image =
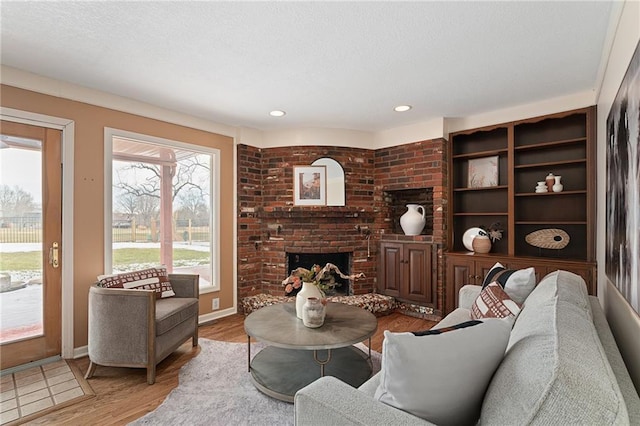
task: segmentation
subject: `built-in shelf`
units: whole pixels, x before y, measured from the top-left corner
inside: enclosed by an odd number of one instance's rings
[[[453,216],[506,216],[509,214],[506,212],[458,212],[453,214],[455,215]]]
[[[536,192],[526,193],[516,193],[515,196],[518,197],[528,197],[535,196],[533,197],[542,196],[557,196],[582,194],[586,194],[588,192],[585,190],[572,190],[572,191],[550,192],[534,193]]]
[[[518,225],[542,225],[550,227],[555,227],[563,225],[585,225],[588,223],[585,221],[516,221],[515,224]]]
[[[586,164],[586,159],[578,159],[576,160],[556,161],[532,164],[518,165],[514,166],[515,169],[540,168],[547,168],[551,167],[567,165],[576,164]]]
[[[536,150],[547,148],[553,148],[558,147],[564,145],[571,145],[579,143],[586,143],[586,138],[582,137],[577,138],[555,141],[545,142],[527,145],[517,146],[513,147],[515,151]]]
[[[464,187],[458,188],[454,188],[454,192],[471,191],[487,191],[504,190],[508,189],[508,185],[498,185],[500,186],[484,187],[476,188]]]
[[[582,260],[586,262],[595,262],[595,203],[594,168],[590,166],[595,154],[595,108],[591,107],[453,133],[449,136],[451,157],[449,165],[451,185],[449,207],[449,252],[464,252],[462,236],[469,228],[489,225],[499,221],[504,228],[503,238],[492,246],[491,253],[509,257],[532,256]],[[470,159],[498,156],[498,186],[482,188],[468,188]],[[547,228],[561,228],[571,236],[571,242],[565,249],[553,251],[540,251],[526,242],[526,234]],[[544,180],[549,173],[562,177],[563,192],[535,193],[536,183]]]
[[[507,149],[499,149],[495,150],[481,151],[477,152],[453,155],[452,159],[468,159],[479,158],[488,156],[503,155],[507,155]]]

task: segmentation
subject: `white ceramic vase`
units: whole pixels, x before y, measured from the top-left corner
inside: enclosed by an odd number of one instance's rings
[[[406,207],[408,208],[407,212],[402,215],[400,219],[400,224],[405,234],[410,236],[419,235],[422,231],[426,223],[426,213],[424,207],[420,205],[416,204],[407,204]]]
[[[555,182],[555,183],[552,188],[553,190],[553,192],[562,192],[563,190],[563,186],[561,183],[561,176],[554,176]]]
[[[317,328],[323,325],[325,318],[326,310],[326,306],[322,303],[321,299],[314,297],[308,297],[303,307],[303,323],[306,327],[313,328]]]
[[[315,284],[308,282],[303,282],[301,290],[297,293],[296,298],[296,314],[299,319],[303,320],[303,307],[307,300],[307,298],[314,297],[319,299],[323,299],[323,295],[319,288]]]

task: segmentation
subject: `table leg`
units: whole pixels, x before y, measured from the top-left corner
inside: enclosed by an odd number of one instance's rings
[[[320,366],[320,373],[321,377],[324,377],[324,373],[325,365],[329,363],[331,359],[331,349],[327,349],[327,359],[323,361],[320,361],[317,356],[317,350],[314,350],[314,359]]]

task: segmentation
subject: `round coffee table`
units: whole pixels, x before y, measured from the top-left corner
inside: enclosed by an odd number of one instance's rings
[[[296,316],[295,303],[278,304],[262,308],[250,314],[245,320],[244,325],[248,338],[248,365],[252,380],[257,389],[274,398],[293,403],[294,395],[298,390],[325,375],[331,375],[355,387],[361,386],[371,375],[371,337],[377,329],[377,320],[373,314],[361,308],[338,303],[329,302],[327,306],[325,322],[320,328],[307,328]],[[269,345],[251,359],[250,344],[251,337]],[[369,339],[369,348],[368,355],[351,345]]]

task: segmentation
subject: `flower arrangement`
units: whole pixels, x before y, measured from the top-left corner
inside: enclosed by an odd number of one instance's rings
[[[501,222],[493,222],[488,228],[482,225],[479,227],[483,230],[479,232],[479,235],[488,236],[491,240],[494,243],[502,238],[502,234],[505,230],[501,229]]]
[[[334,273],[344,279],[353,280],[366,276],[362,273],[347,275],[343,274],[338,267],[328,262],[323,268],[316,264],[309,269],[299,267],[292,271],[289,277],[282,281],[282,284],[285,288],[285,295],[290,296],[295,296],[300,290],[302,286],[302,282],[310,282],[317,286],[320,291],[324,294],[327,290],[332,290],[336,287],[342,285],[335,281],[333,275]]]

